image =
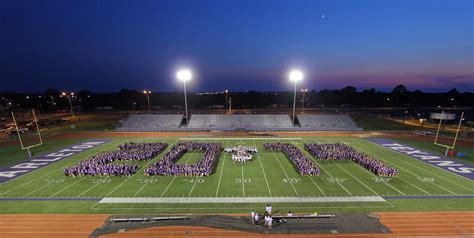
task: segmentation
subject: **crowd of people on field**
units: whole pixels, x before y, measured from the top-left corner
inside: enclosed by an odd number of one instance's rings
[[[326,160],[342,160],[349,159],[353,161],[371,171],[379,176],[390,176],[394,177],[399,175],[399,171],[387,164],[372,157],[356,150],[352,147],[346,144],[338,143],[332,144],[305,144],[304,146],[306,150],[314,156],[319,159]]]
[[[278,142],[276,143],[264,143],[264,148],[267,150],[276,151],[280,151],[284,153],[293,163],[298,171],[301,175],[305,175],[318,176],[320,172],[319,168],[311,160],[304,156],[302,152],[299,148],[292,144],[288,143],[282,143]]]
[[[240,146],[232,147],[228,147],[223,150],[227,153],[231,153],[233,163],[234,162],[245,162],[243,163],[250,161],[252,158],[252,154],[257,153],[258,153],[258,151],[256,147],[245,146],[239,145]]]
[[[164,155],[154,166],[149,167],[144,170],[145,175],[149,175],[182,176],[208,176],[213,172],[214,166],[217,160],[221,150],[221,143],[189,142],[183,142],[185,143],[180,143],[172,147],[169,152]],[[204,154],[201,160],[194,164],[175,164],[187,151],[195,151],[197,150],[204,151]]]
[[[152,159],[160,153],[167,147],[167,143],[137,143],[131,142],[119,146],[119,150],[102,152],[95,155],[86,160],[81,161],[76,165],[72,167],[68,167],[64,168],[64,175],[76,177],[77,176],[130,176],[139,170],[139,166],[135,164],[114,164],[115,161],[143,161]]]

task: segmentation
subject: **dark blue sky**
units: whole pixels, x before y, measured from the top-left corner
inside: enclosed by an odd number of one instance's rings
[[[383,90],[389,90],[398,84],[405,84],[410,90],[445,91],[455,87],[462,91],[474,91],[474,0],[336,0],[320,1],[234,0],[208,1],[172,0],[168,1],[78,0],[31,0],[0,0],[0,91],[43,91],[49,88],[68,90],[117,91],[122,88],[141,89],[148,88],[154,91],[174,91],[182,89],[174,78],[174,72],[180,65],[193,68],[198,77],[189,86],[196,91],[231,89],[235,91],[256,90],[292,90],[286,78],[287,70],[294,66],[304,69],[306,76],[302,86],[312,89],[337,88],[352,85],[360,89],[372,87]]]

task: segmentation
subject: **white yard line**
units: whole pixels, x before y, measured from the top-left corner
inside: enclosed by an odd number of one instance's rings
[[[299,195],[296,189],[291,181],[291,180],[281,164],[279,160],[274,151],[272,151],[272,153],[277,161],[280,167],[284,173],[287,179],[289,184],[290,184],[294,191],[297,196],[299,197]]]
[[[29,184],[33,182],[43,178],[53,173],[57,172],[57,170],[53,170],[35,179],[29,180],[29,181],[4,192],[0,194],[1,195],[7,194],[8,193],[19,188]],[[22,178],[23,176],[30,175],[41,170],[51,166],[55,164],[56,163],[53,163],[49,165],[38,169],[30,173],[28,173],[24,175],[19,176],[4,183],[1,184],[5,184],[9,182],[16,181],[16,179]],[[90,149],[91,150],[86,150],[89,152],[93,150],[101,147],[109,143],[105,143],[103,144],[98,146]],[[65,165],[65,167],[69,167],[77,163],[77,161],[75,161]],[[64,161],[80,154],[87,151],[84,151],[82,152],[60,161]]]
[[[316,187],[323,195],[323,196],[327,196],[326,195],[322,189],[317,184],[312,177],[313,176],[308,176],[309,178]],[[295,143],[297,147],[299,146]],[[293,141],[290,142],[294,143]],[[303,151],[302,151],[303,153],[305,152]]]
[[[364,183],[351,173],[338,164],[337,162],[333,160],[332,163],[334,164],[344,171],[356,180],[361,184],[368,189],[373,193],[378,196],[380,196],[380,194],[379,194],[367,185]],[[327,143],[334,143],[331,141],[327,140]],[[359,167],[361,166],[355,165]],[[351,162],[352,164],[352,161]]]
[[[143,170],[155,159],[153,158],[152,158],[134,174],[128,178],[111,191],[110,193],[105,196],[106,197],[107,197],[112,193],[115,191],[126,182],[130,180],[134,175],[141,171],[145,171]],[[145,186],[149,184],[150,183],[145,183],[145,184],[141,186],[141,188],[132,196],[135,197],[145,188]],[[170,147],[165,148],[164,153],[166,153],[166,149],[170,148],[180,140],[176,139],[178,140],[174,141],[172,145],[170,145]],[[160,157],[158,160],[159,160],[162,158]]]
[[[309,178],[312,182],[323,195],[323,196],[327,196],[326,195],[324,192],[317,184],[311,176],[309,176]]]
[[[64,191],[68,189],[78,183],[84,180],[87,177],[83,177],[83,178],[77,180],[77,181],[70,185],[66,187],[51,195],[50,197],[54,197],[58,194],[59,194]]]
[[[32,194],[44,188],[49,186],[50,185],[52,184],[48,183],[47,184],[40,187],[24,195],[23,197],[27,197]]]
[[[268,181],[264,170],[263,165],[261,161],[261,157],[260,156],[258,152],[257,155],[264,177],[267,187],[270,197],[272,197],[272,195]],[[257,147],[256,142],[255,144],[255,140],[253,140],[254,146]]]
[[[91,190],[100,184],[101,183],[96,183],[96,184],[88,188],[88,189],[84,191],[79,195],[76,197],[81,197],[89,191]]]
[[[384,184],[397,192],[401,195],[406,196],[406,194],[394,187],[387,182],[383,181],[383,185]],[[377,176],[375,175],[374,174],[370,172],[366,169],[360,166],[356,166],[360,169],[372,176]]]
[[[173,183],[178,176],[175,175],[171,182],[168,185],[161,195],[160,197],[163,197],[165,193],[166,193]],[[195,153],[193,153],[193,155],[192,153],[190,157],[189,155],[189,157],[186,161],[185,163],[188,163],[192,157],[193,157]],[[195,177],[196,181],[198,180]],[[202,137],[201,140],[203,139]],[[183,155],[184,156],[186,153]],[[177,162],[179,159],[176,161]]]
[[[337,163],[333,161],[333,165],[334,164],[339,167],[339,168],[343,170],[352,177],[373,193],[378,196],[380,196],[379,194],[367,185],[361,181],[356,177],[354,176],[349,172]]]
[[[241,168],[242,174],[242,180],[241,180],[243,192],[242,190],[243,197],[245,197],[245,182],[244,173],[243,164],[241,161],[241,166],[242,170]]]
[[[342,189],[351,196],[353,196],[342,184],[337,181],[337,179],[333,179],[335,178],[326,170],[316,161],[319,159],[315,158],[315,159],[311,161],[313,161],[317,164],[321,171],[325,171]],[[296,146],[302,150],[302,153],[306,153],[307,156],[309,156],[308,158],[314,157],[313,156],[308,154],[308,152],[299,146],[298,143],[295,143]],[[303,139],[304,143],[306,143],[305,139],[304,141]]]
[[[432,194],[417,186],[403,179],[399,176],[397,178],[412,186],[425,193],[431,196]],[[376,158],[384,161],[387,162],[387,161],[381,158],[376,157],[376,156],[365,149],[358,147],[359,150],[363,151],[368,154]],[[401,167],[397,167],[398,169],[403,170],[404,170],[417,177],[421,177],[419,176],[414,174]],[[362,145],[360,142],[356,142],[354,143],[358,143]],[[390,156],[390,157],[394,158],[391,156]]]
[[[403,160],[397,160],[399,161],[409,165],[411,167],[415,167],[419,169],[429,173],[437,177],[445,180],[453,184],[463,188],[474,192],[474,189],[466,187],[461,184],[455,182],[442,176],[435,173],[431,171],[427,170],[422,167],[416,165]],[[457,174],[451,173],[464,179],[467,179],[464,177],[460,176]],[[369,141],[371,143],[375,145],[379,146],[381,146],[377,144]],[[387,148],[383,147],[381,148],[385,148],[385,149]],[[405,155],[401,154],[404,156],[407,156]],[[445,172],[447,171],[443,170],[441,171],[445,171]],[[393,156],[389,156],[392,157],[393,159]],[[435,185],[437,186],[436,183]],[[410,159],[412,159],[411,157]],[[454,192],[453,194],[455,194]]]
[[[198,180],[199,180],[199,178],[203,177],[201,176],[197,176],[199,177],[195,177],[194,180],[195,180],[191,189],[188,195],[188,198],[192,196],[191,195],[196,185]]]
[[[125,183],[128,181],[137,173],[144,170],[154,159],[155,158],[152,158],[141,168],[136,173],[125,180],[117,186],[110,192],[104,197],[107,197],[109,196],[114,192]],[[174,141],[172,145],[170,145],[171,147],[179,141],[179,139],[178,139]],[[167,149],[170,147],[166,148],[165,149],[164,153],[166,153],[166,149]],[[168,140],[165,140],[165,142],[168,142]],[[160,157],[158,160],[161,159]]]
[[[418,168],[419,169],[429,173],[437,177],[445,180],[453,184],[468,190],[473,191],[474,191],[474,189],[473,188],[469,188],[462,185],[451,180],[433,172],[422,167],[415,165],[417,164],[412,164],[404,160],[399,160],[399,161],[409,165],[409,166]],[[464,177],[454,173],[450,173],[451,175],[455,175],[463,179],[467,179],[470,183],[471,181]],[[368,142],[370,143],[379,146],[381,145],[379,145],[370,141]],[[442,171],[447,172],[447,171],[440,169]],[[381,148],[385,148],[387,147],[383,147]],[[401,154],[404,156],[407,156],[405,155]],[[412,159],[411,157],[408,158]],[[437,166],[436,168],[438,168]]]
[[[406,194],[394,187],[388,183],[384,181],[383,180],[383,184],[384,184],[397,192],[401,195],[406,196]],[[361,166],[359,166],[357,165],[356,167],[372,176],[377,176],[375,175],[374,174],[370,172],[366,169]],[[332,143],[334,143],[333,141]]]
[[[168,185],[162,193],[160,197],[163,197],[164,195],[172,184],[177,177],[178,176],[174,176],[170,183]]]
[[[224,153],[221,169],[218,181],[217,189],[216,190],[216,195],[215,195],[217,198],[220,188],[221,181],[224,169],[225,160],[227,152],[226,154],[224,151]],[[226,143],[226,147],[228,146],[229,142],[228,140]]]
[[[243,162],[239,162],[241,163],[241,176],[242,190],[243,188],[242,192],[244,198],[245,196],[245,184],[244,171]],[[239,140],[239,144],[241,144],[241,140]]]
[[[198,176],[194,177],[195,180],[191,189],[188,195],[188,198],[192,196],[191,195],[195,187],[198,182],[198,180],[203,176]],[[215,159],[217,160],[220,158]],[[212,141],[215,142],[217,141]]]

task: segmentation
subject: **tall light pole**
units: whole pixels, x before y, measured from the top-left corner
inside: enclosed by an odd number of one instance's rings
[[[184,90],[185,108],[185,114],[186,124],[187,126],[189,121],[188,117],[187,100],[186,85],[186,81],[191,80],[192,78],[192,74],[190,70],[188,69],[181,69],[177,71],[176,76],[177,79],[183,81]]]
[[[144,90],[143,93],[147,96],[148,108],[148,112],[151,113],[150,101],[149,97],[151,93],[151,91],[149,90]]]
[[[297,82],[302,80],[304,76],[301,70],[291,70],[288,75],[289,79],[289,80],[294,82],[294,96],[293,111],[292,120],[294,126],[295,124],[295,116],[296,98],[296,92]]]
[[[226,88],[225,93],[225,110],[227,110],[228,106],[228,91]]]
[[[307,91],[307,89],[301,89],[302,94],[303,92],[302,103],[302,109],[304,109],[305,105],[305,94]]]
[[[71,99],[72,96],[74,96],[74,92],[66,93],[67,92],[62,92],[61,96],[67,97],[69,102],[70,107],[70,111],[72,115],[73,119],[75,116],[73,110]]]

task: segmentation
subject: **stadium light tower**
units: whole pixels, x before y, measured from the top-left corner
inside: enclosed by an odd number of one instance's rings
[[[225,92],[225,110],[227,110],[228,106],[228,95],[229,91],[227,89],[223,92]]]
[[[151,113],[151,109],[149,95],[150,97],[151,91],[149,90],[144,90],[143,93],[147,96],[148,108],[148,112]]]
[[[73,110],[71,99],[71,97],[74,97],[74,92],[66,93],[67,92],[63,92],[62,91],[61,96],[69,98],[68,99],[70,107],[70,111],[72,115],[73,119],[75,116]]]
[[[296,91],[297,83],[298,81],[302,81],[304,76],[302,71],[298,70],[291,70],[288,75],[289,79],[289,80],[294,82],[294,96],[293,111],[292,120],[294,126],[295,124],[295,115],[296,97]]]
[[[309,89],[304,88],[306,89],[301,89],[302,94],[303,92],[302,103],[302,108],[304,111],[305,103],[305,95],[308,90]]]
[[[186,124],[187,126],[189,121],[188,116],[187,102],[186,85],[186,81],[191,80],[192,78],[192,74],[190,70],[188,69],[179,69],[176,74],[176,78],[181,81],[183,81],[184,90],[185,106],[185,114]]]

